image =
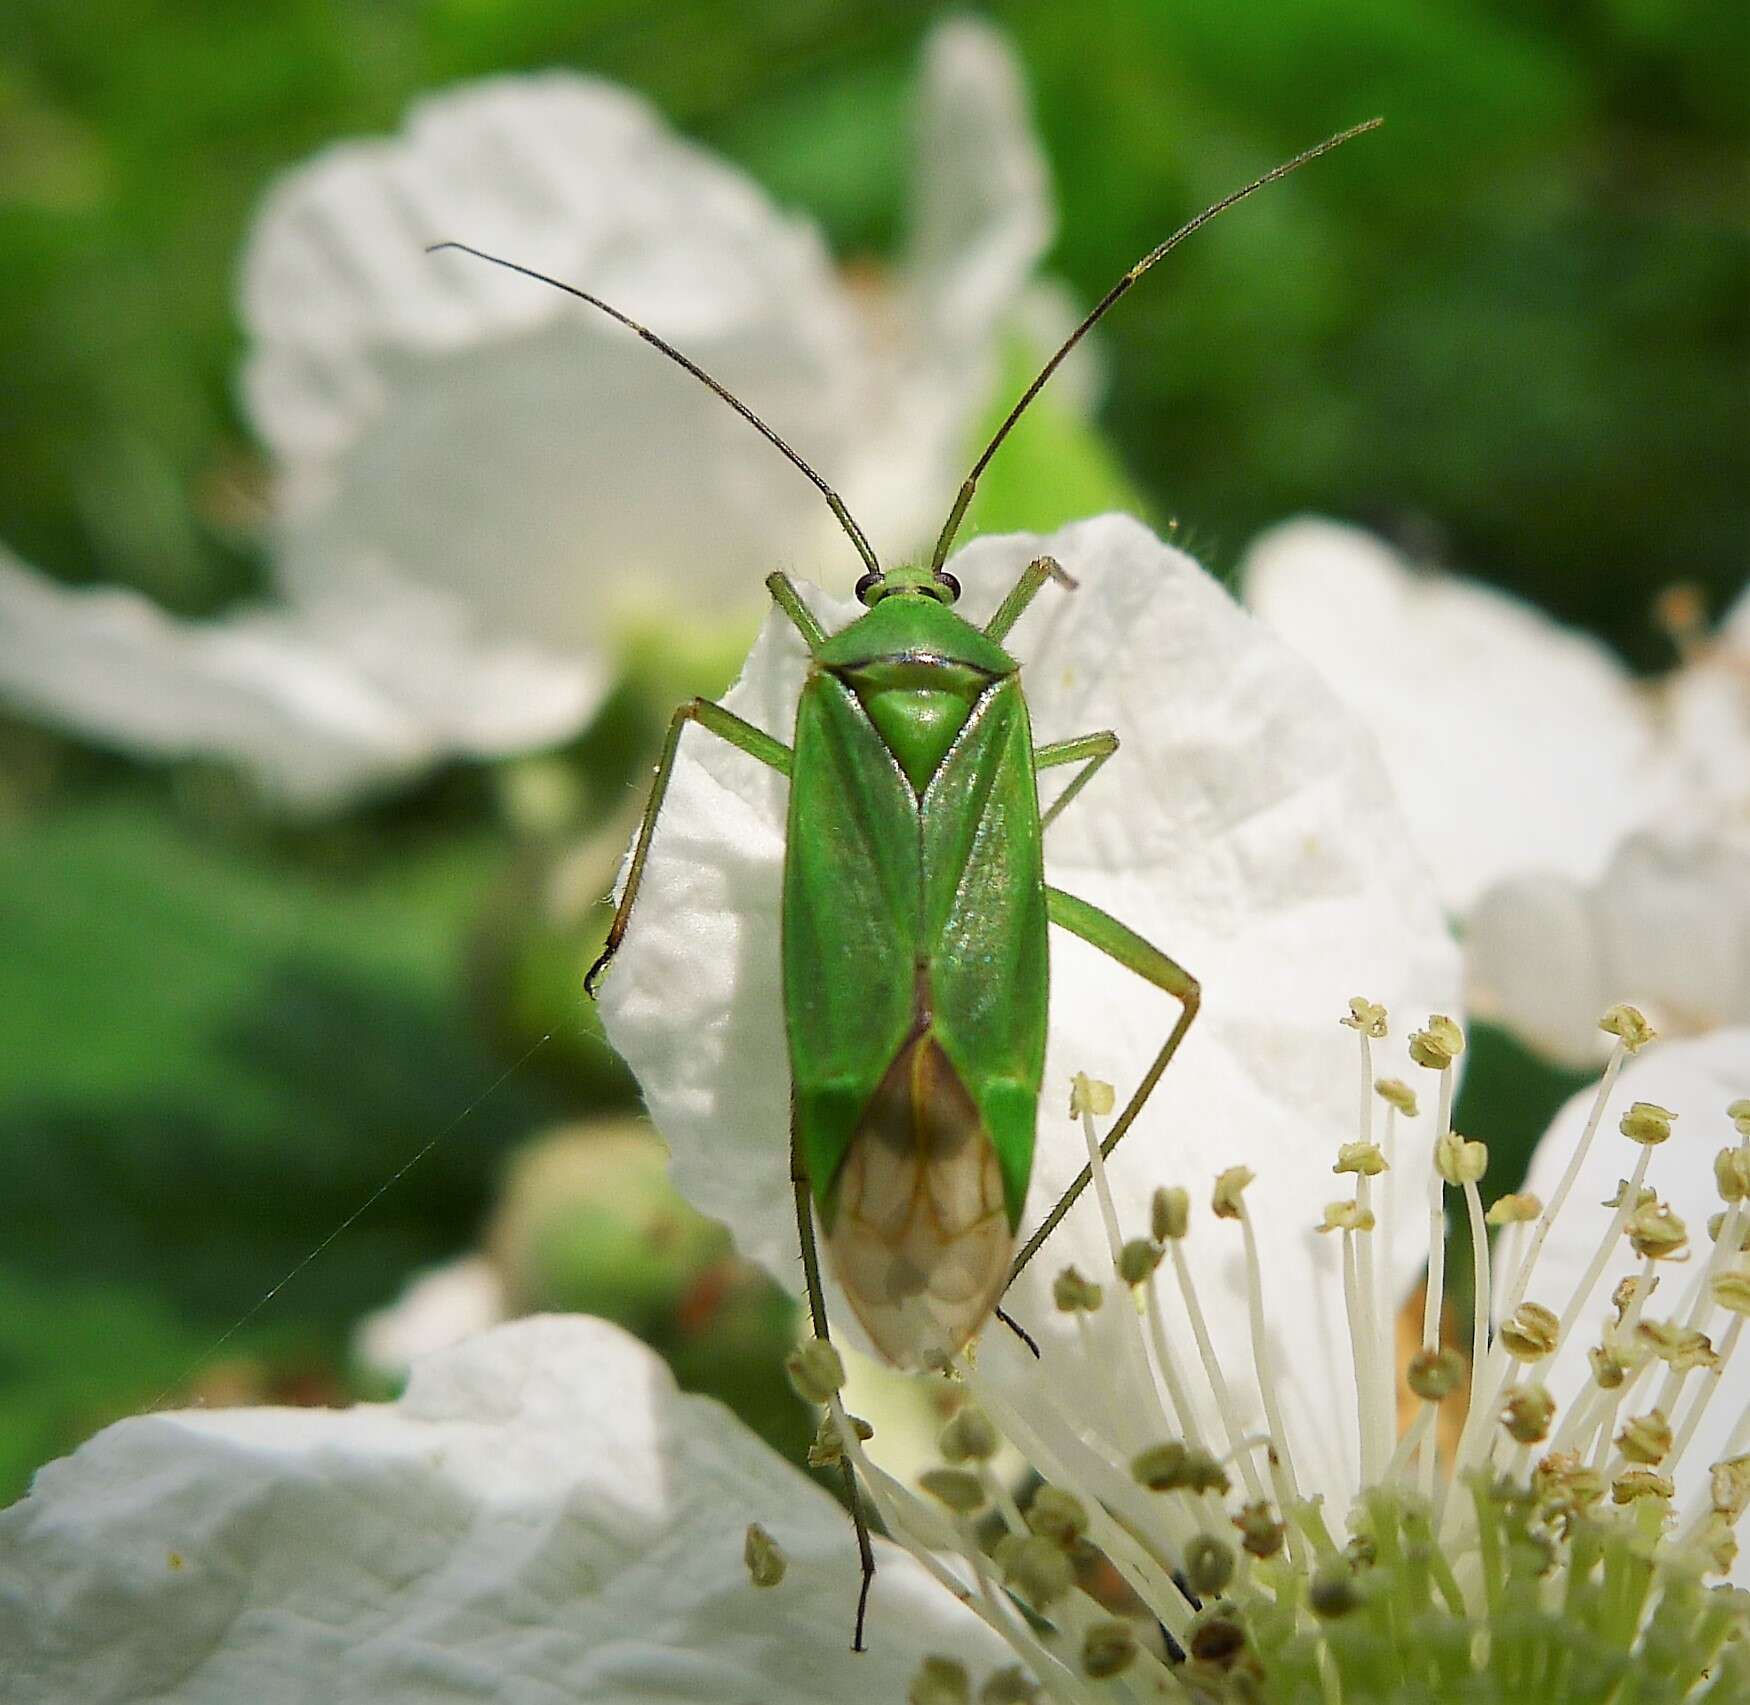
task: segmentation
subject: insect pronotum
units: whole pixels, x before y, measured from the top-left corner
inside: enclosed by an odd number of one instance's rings
[[[630,927],[683,731],[693,722],[790,780],[782,914],[783,991],[792,1081],[791,1175],[807,1295],[815,1335],[830,1336],[813,1229],[818,1214],[834,1273],[869,1338],[891,1362],[910,1367],[960,1352],[1091,1180],[1085,1167],[1017,1253],[1015,1243],[1031,1171],[1048,1008],[1047,922],[1070,931],[1180,1002],[1180,1015],[1101,1146],[1108,1155],[1133,1125],[1199,1010],[1199,983],[1167,955],[1097,907],[1046,884],[1041,837],[1119,747],[1111,729],[1035,747],[1017,663],[1002,642],[1047,581],[1075,584],[1049,557],[1032,562],[982,629],[955,613],[960,587],[944,565],[985,467],[1066,355],[1147,270],[1229,206],[1379,124],[1375,118],[1308,149],[1204,210],[1131,267],[1082,319],[1009,412],[963,482],[927,565],[885,569],[837,493],[773,429],[686,356],[641,324],[590,293],[461,243],[439,243],[559,288],[610,316],[699,379],[760,432],[817,487],[867,568],[855,589],[865,613],[828,635],[781,571],[765,584],[811,653],[790,746],[705,698],[685,703],[673,716],[604,949],[584,979],[592,995]],[[863,1567],[852,1648],[860,1651],[874,1556],[853,1468],[842,1464]],[[1039,771],[1080,766],[1048,810],[1039,810]]]

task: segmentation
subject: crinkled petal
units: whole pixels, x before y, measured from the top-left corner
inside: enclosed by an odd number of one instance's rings
[[[1248,1199],[1265,1245],[1271,1342],[1292,1389],[1293,1436],[1321,1441],[1330,1460],[1309,1465],[1308,1479],[1333,1488],[1351,1482],[1354,1442],[1329,1417],[1352,1412],[1338,1249],[1313,1233],[1338,1143],[1356,1135],[1356,1040],[1337,1022],[1356,993],[1387,1002],[1402,1032],[1434,1010],[1455,1011],[1456,953],[1368,736],[1302,663],[1187,558],[1124,517],[1102,517],[1049,536],[982,539],[954,559],[969,616],[982,620],[1032,557],[1048,550],[1081,582],[1074,594],[1048,587],[1014,634],[1041,743],[1110,726],[1126,745],[1048,837],[1047,878],[1107,909],[1176,957],[1203,981],[1204,1011],[1137,1128],[1113,1160],[1114,1187],[1126,1236],[1142,1230],[1154,1185],[1183,1182],[1202,1200],[1216,1170],[1243,1162],[1260,1174]],[[789,1099],[777,950],[785,798],[782,780],[718,741],[688,737],[629,934],[602,993],[608,1032],[640,1078],[684,1193],[733,1227],[742,1248],[794,1286],[797,1241],[787,1192]],[[1034,1179],[1024,1226],[1036,1223],[1084,1160],[1083,1140],[1065,1113],[1070,1073],[1083,1070],[1129,1092],[1167,1035],[1177,1004],[1054,929],[1050,1037]],[[1009,1307],[1066,1359],[1074,1347],[1049,1301],[1049,1278],[1070,1260],[1092,1275],[1109,1267],[1098,1212],[1090,1194],[1011,1294]],[[785,739],[806,659],[788,624],[771,620],[727,704]],[[1243,1369],[1243,1277],[1238,1230],[1194,1221],[1193,1254],[1226,1353]],[[1415,1267],[1428,1134],[1406,1129],[1390,1203],[1400,1278]],[[814,600],[830,630],[851,618],[852,607]],[[1378,1070],[1409,1071],[1395,1043],[1379,1047]]]
[[[857,1659],[847,1650],[859,1574],[849,1523],[831,1498],[778,1458],[714,1400],[679,1394],[663,1363],[618,1329],[598,1320],[544,1317],[502,1327],[419,1364],[399,1402],[337,1411],[266,1409],[166,1414],[124,1420],[38,1475],[30,1495],[0,1516],[0,1634],[11,1701],[372,1702],[495,1699],[542,1705],[800,1705],[899,1697],[922,1652],[936,1647],[990,1663],[996,1641],[907,1557],[882,1542],[870,1612],[871,1652]],[[759,1520],[789,1556],[789,1573],[776,1588],[755,1589],[741,1558],[747,1523]]]
[[[326,809],[416,772],[452,750],[483,755],[551,742],[574,732],[599,702],[606,681],[598,666],[524,646],[475,644],[466,612],[379,569],[359,576],[351,597],[332,596],[307,609],[256,607],[209,621],[178,621],[135,592],[122,589],[70,590],[0,555],[0,693],[23,710],[97,741],[150,757],[212,756],[240,764],[271,795],[296,808]]]
[[[1600,880],[1590,886],[1555,875],[1516,877],[1497,884],[1478,901],[1466,925],[1465,958],[1473,1011],[1505,1025],[1558,1059],[1578,1064],[1594,1063],[1609,1042],[1596,1023],[1609,1004],[1627,999],[1642,1007],[1662,1034],[1677,1035],[1750,1022],[1750,848],[1714,840],[1686,841],[1643,833],[1621,844]]]
[[[300,597],[348,578],[356,552],[382,554],[467,602],[487,630],[579,651],[598,644],[626,605],[745,606],[770,568],[794,561],[850,572],[850,548],[803,477],[703,387],[603,315],[556,290],[460,254],[425,254],[436,240],[459,239],[589,290],[675,341],[834,479],[860,426],[852,407],[862,376],[854,319],[815,231],[781,214],[751,181],[668,131],[650,107],[618,88],[566,72],[475,82],[420,102],[399,137],[337,146],[287,177],[269,197],[246,254],[242,302],[253,344],[245,375],[250,415],[283,464],[281,576]]]
[[[1739,1140],[1724,1110],[1750,1091],[1750,1029],[1738,1028],[1651,1047],[1625,1065],[1606,1118],[1534,1268],[1527,1295],[1562,1316],[1609,1227],[1612,1210],[1598,1205],[1614,1197],[1639,1158],[1640,1149],[1616,1131],[1616,1123],[1633,1099],[1653,1102],[1678,1114],[1670,1139],[1653,1152],[1646,1181],[1674,1208],[1689,1230],[1692,1257],[1688,1265],[1658,1264],[1659,1285],[1643,1309],[1647,1319],[1687,1319],[1689,1303],[1706,1257],[1713,1252],[1706,1221],[1721,1208],[1712,1168],[1716,1151]],[[1731,1434],[1750,1411],[1750,1357],[1741,1349],[1728,1365],[1677,1472],[1677,1511],[1693,1513],[1704,1496],[1709,1465],[1723,1455]],[[1613,1252],[1574,1331],[1536,1371],[1564,1410],[1590,1379],[1586,1350],[1599,1341],[1616,1284],[1643,1265],[1624,1238]],[[1558,1114],[1535,1152],[1525,1187],[1549,1201],[1572,1156],[1596,1097],[1589,1088],[1575,1095]],[[1623,1408],[1622,1417],[1646,1412],[1664,1378],[1659,1367]],[[1730,1316],[1710,1306],[1700,1324],[1718,1346]],[[1687,1406],[1703,1383],[1700,1373],[1689,1374],[1680,1403]],[[1750,1585],[1750,1570],[1741,1557],[1734,1579]],[[1684,1409],[1667,1418],[1681,1428]]]
[[[1655,784],[1652,729],[1627,670],[1602,644],[1558,625],[1507,594],[1459,578],[1415,573],[1387,545],[1356,529],[1306,518],[1270,530],[1253,545],[1241,570],[1246,603],[1306,657],[1373,728],[1414,830],[1435,868],[1446,903],[1461,913],[1495,880],[1538,869],[1585,881],[1595,879],[1620,838],[1652,809]]]

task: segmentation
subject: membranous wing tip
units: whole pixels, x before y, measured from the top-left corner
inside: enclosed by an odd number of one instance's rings
[[[916,1367],[958,1353],[989,1317],[1000,1296],[1014,1249],[996,1148],[964,1083],[934,1036],[927,1029],[913,1036],[894,1058],[853,1133],[838,1180],[833,1221],[827,1242],[833,1268],[859,1320],[879,1351],[897,1366]]]

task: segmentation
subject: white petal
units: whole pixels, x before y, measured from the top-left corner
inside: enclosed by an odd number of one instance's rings
[[[946,1593],[883,1541],[870,1612],[871,1653],[854,1659],[847,1649],[858,1574],[849,1525],[837,1506],[711,1400],[678,1394],[664,1365],[619,1329],[588,1319],[536,1318],[500,1328],[419,1365],[399,1402],[338,1412],[276,1409],[170,1414],[124,1420],[38,1475],[30,1496],[0,1516],[0,1648],[7,1652],[9,1698],[20,1701],[354,1702],[484,1699],[611,1705],[798,1705],[899,1697],[923,1650],[955,1650],[981,1666],[996,1660],[995,1641]],[[757,1519],[787,1552],[791,1568],[779,1587],[754,1589],[741,1559],[744,1530]]]
[[[925,55],[908,261],[911,279],[933,335],[944,350],[988,350],[994,328],[1019,295],[1055,234],[1047,166],[1030,122],[1021,66],[999,31],[969,17],[941,24],[928,39]]]
[[[1556,1220],[1531,1278],[1528,1297],[1562,1315],[1608,1229],[1612,1210],[1597,1205],[1616,1195],[1620,1181],[1630,1174],[1641,1151],[1615,1129],[1631,1100],[1647,1100],[1677,1113],[1672,1135],[1652,1156],[1647,1181],[1687,1224],[1692,1257],[1688,1265],[1659,1264],[1659,1285],[1643,1311],[1650,1320],[1685,1316],[1688,1289],[1712,1249],[1705,1222],[1721,1208],[1711,1166],[1716,1150],[1738,1140],[1724,1109],[1750,1091],[1750,1029],[1739,1028],[1688,1041],[1657,1044],[1629,1062],[1563,1213]],[[1677,1473],[1677,1509],[1684,1512],[1706,1484],[1708,1466],[1722,1455],[1731,1432],[1750,1407],[1750,1359],[1740,1347],[1717,1389]],[[1616,1283],[1642,1265],[1624,1238],[1610,1257],[1574,1332],[1536,1372],[1564,1409],[1590,1377],[1586,1351],[1598,1341]],[[1569,1162],[1595,1099],[1589,1088],[1575,1095],[1557,1115],[1535,1153],[1525,1186],[1548,1201]],[[1664,1375],[1661,1368],[1637,1390],[1644,1401],[1625,1405],[1622,1418],[1645,1412]],[[1701,1323],[1718,1346],[1727,1317],[1715,1307]],[[1691,1401],[1702,1376],[1690,1374],[1680,1403]],[[1742,1558],[1734,1577],[1750,1585],[1750,1570]]]
[[[1646,815],[1653,801],[1652,731],[1627,671],[1601,643],[1566,629],[1509,595],[1460,579],[1412,572],[1391,549],[1357,529],[1303,519],[1274,529],[1254,543],[1241,570],[1247,604],[1317,666],[1336,691],[1369,721],[1449,906],[1463,912],[1491,882],[1521,871],[1549,871],[1584,881],[1596,877],[1621,836]]]
[[[218,755],[245,765],[270,789],[296,805],[321,806],[421,766],[432,756],[426,731],[405,710],[331,651],[278,616],[262,611],[211,623],[179,623],[137,593],[116,589],[74,592],[0,556],[0,693],[26,711],[93,739],[147,756]]]
[[[137,593],[117,588],[70,591],[0,553],[0,692],[24,710],[92,739],[151,757],[215,756],[243,765],[269,794],[299,808],[329,808],[419,771],[450,751],[489,755],[564,738],[582,724],[605,692],[605,672],[586,660],[561,658],[532,645],[482,644],[464,610],[376,565],[304,610],[258,606],[204,622],[179,621]]]
[[[1597,883],[1588,886],[1557,876],[1522,876],[1497,884],[1479,900],[1465,928],[1465,957],[1474,1008],[1564,1061],[1594,1063],[1607,1051],[1596,1021],[1609,1004],[1626,999],[1641,1007],[1663,1035],[1671,1036],[1750,1022],[1750,847],[1641,834],[1624,842]]]
[[[493,1262],[484,1256],[472,1254],[414,1274],[393,1303],[364,1317],[355,1334],[356,1353],[370,1369],[390,1379],[403,1380],[415,1362],[494,1326],[506,1318],[504,1284]]]
[[[1354,1445],[1338,1425],[1348,1380],[1337,1249],[1313,1233],[1338,1142],[1355,1136],[1356,1042],[1337,1022],[1356,992],[1388,1002],[1402,1032],[1433,1009],[1455,1011],[1456,955],[1368,737],[1300,661],[1188,559],[1125,518],[1107,517],[1050,536],[983,539],[955,558],[969,616],[982,619],[1032,556],[1049,549],[1082,583],[1073,595],[1049,586],[1015,633],[1040,742],[1112,726],[1127,744],[1048,839],[1047,876],[1134,926],[1202,978],[1205,1011],[1132,1138],[1117,1152],[1113,1175],[1127,1235],[1139,1229],[1154,1185],[1183,1181],[1201,1198],[1216,1169],[1247,1162],[1260,1174],[1249,1200],[1267,1248],[1271,1329],[1295,1395],[1296,1430],[1329,1456],[1308,1468],[1314,1483],[1341,1485]],[[778,970],[778,898],[784,834],[782,781],[719,741],[688,739],[632,927],[602,995],[609,1034],[638,1074],[683,1191],[734,1229],[742,1248],[794,1286],[796,1237],[787,1194],[788,1088]],[[1053,931],[1051,1043],[1029,1220],[1034,1224],[1083,1161],[1082,1140],[1062,1112],[1071,1071],[1084,1070],[1128,1092],[1165,1038],[1177,1005],[1080,943]],[[802,645],[774,618],[727,703],[784,738],[804,666]],[[1091,1274],[1105,1270],[1104,1237],[1090,1196],[1012,1294],[1013,1309],[1040,1335],[1056,1332],[1048,1278],[1070,1259]],[[1193,1241],[1208,1300],[1236,1368],[1244,1369],[1238,1232],[1203,1217]],[[1395,1197],[1399,1276],[1414,1267],[1428,1137],[1405,1134]],[[853,612],[816,599],[830,630]],[[1379,1070],[1401,1070],[1395,1046],[1380,1048]]]
[[[427,243],[456,238],[581,286],[673,339],[834,479],[860,426],[852,404],[863,379],[853,317],[815,232],[778,212],[749,180],[668,132],[643,102],[605,83],[557,72],[470,84],[421,102],[400,137],[336,147],[284,180],[268,199],[245,260],[244,313],[254,342],[245,379],[251,415],[285,466],[281,575],[302,596],[348,577],[353,552],[379,553],[465,601],[488,632],[586,652],[630,605],[748,606],[771,567],[819,559],[849,572],[850,550],[805,479],[703,387],[601,314],[553,289],[458,254],[425,255]]]

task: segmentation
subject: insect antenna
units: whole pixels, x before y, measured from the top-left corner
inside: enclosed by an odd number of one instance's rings
[[[429,245],[425,252],[458,251],[555,288],[594,307],[639,336],[714,392],[783,454],[818,489],[871,574],[880,577],[881,570],[871,544],[833,488],[785,440],[727,388],[665,339],[603,300],[586,291],[511,260],[499,257],[459,241],[444,241]]]
[[[1005,418],[967,476],[935,546],[931,561],[932,570],[940,573],[975,491],[980,477],[1016,423],[1073,348],[1149,269],[1208,222],[1255,192],[1359,136],[1378,128],[1385,121],[1379,116],[1338,133],[1283,162],[1196,215],[1135,264],[1101,298],[1054,353]]]

